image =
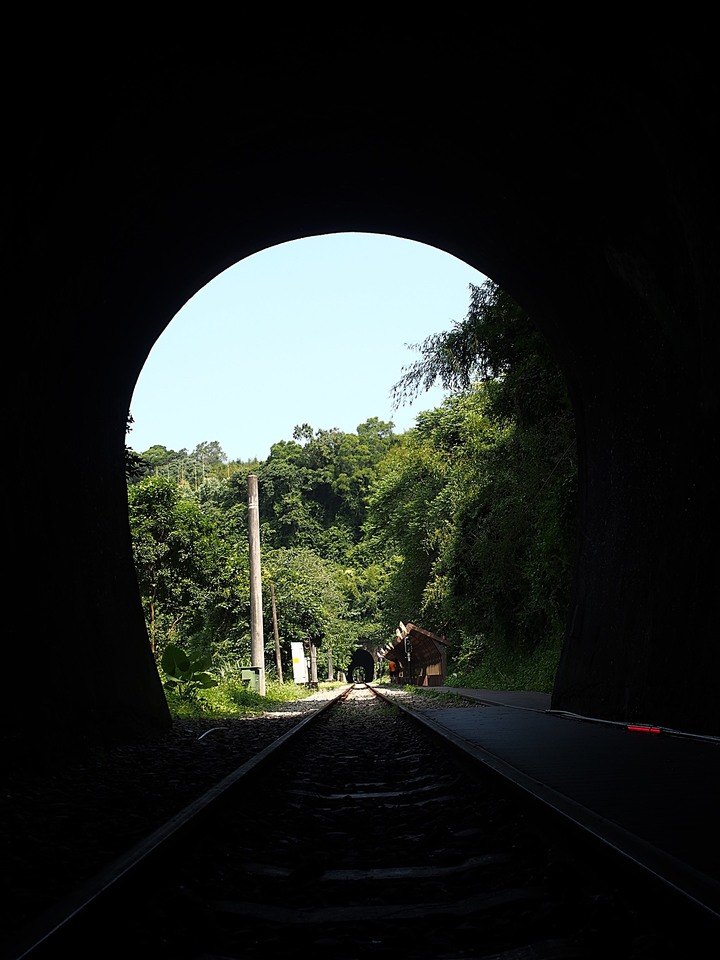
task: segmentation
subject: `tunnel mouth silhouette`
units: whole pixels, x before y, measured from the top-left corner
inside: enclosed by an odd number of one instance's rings
[[[24,470],[10,509],[8,541],[22,551],[10,568],[9,596],[25,597],[40,553],[48,572],[32,599],[32,641],[34,659],[53,663],[53,682],[43,686],[43,709],[28,710],[26,684],[8,684],[4,696],[6,748],[15,762],[36,764],[91,743],[132,742],[167,729],[171,721],[142,615],[128,529],[124,450],[126,417],[140,370],[158,336],[190,296],[237,261],[283,242],[350,230],[410,238],[455,256],[501,285],[533,318],[550,342],[569,385],[578,425],[578,553],[552,698],[552,709],[713,735],[719,733],[717,615],[717,339],[719,231],[715,53],[688,18],[599,24],[591,48],[568,45],[551,11],[519,16],[498,8],[482,12],[482,58],[475,30],[452,34],[453,70],[427,73],[428,50],[437,50],[439,31],[373,31],[350,45],[323,40],[315,58],[297,35],[273,38],[273,55],[287,80],[288,97],[239,97],[269,66],[262,43],[239,58],[234,37],[227,51],[193,49],[192,63],[150,43],[128,83],[126,49],[88,58],[87,46],[38,41],[34,62],[49,94],[32,111],[19,101],[13,113],[9,278],[13,326],[11,446],[42,451],[43,463],[66,463],[72,422],[73,470],[55,470],[50,490],[45,469]],[[480,151],[463,132],[480,126],[489,103],[493,121]],[[26,605],[16,603],[15,637],[28,636]],[[55,623],[69,633],[59,658]],[[375,97],[368,87],[367,63],[375,63]],[[95,110],[83,94],[91,76]],[[507,70],[509,49],[522,53]]]
[[[375,678],[375,662],[371,653],[364,649],[356,649],[352,656],[347,671],[347,675],[350,682],[360,682],[371,683]]]

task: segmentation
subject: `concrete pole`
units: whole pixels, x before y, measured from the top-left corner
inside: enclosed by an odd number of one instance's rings
[[[311,639],[310,646],[310,659],[311,663],[310,686],[317,689],[318,685],[317,662],[317,648]]]
[[[283,683],[283,676],[280,643],[278,627],[275,595],[274,584],[271,582],[270,586],[271,590],[273,625],[275,645],[276,668],[279,682]]]
[[[258,480],[256,475],[248,475],[248,520],[251,624],[251,654],[252,666],[259,667],[259,692],[262,697],[266,694],[266,684],[264,658],[264,640],[262,610],[262,593],[259,524],[259,509]]]

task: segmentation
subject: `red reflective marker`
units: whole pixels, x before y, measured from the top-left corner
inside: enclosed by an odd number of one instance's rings
[[[645,732],[654,733],[660,733],[662,728],[646,725],[627,725],[628,730]]]

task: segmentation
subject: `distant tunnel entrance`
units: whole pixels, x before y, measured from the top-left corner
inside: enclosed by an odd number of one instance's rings
[[[371,654],[367,650],[359,649],[353,653],[347,672],[347,675],[350,682],[364,682],[368,683],[374,681],[375,669],[375,663]]]

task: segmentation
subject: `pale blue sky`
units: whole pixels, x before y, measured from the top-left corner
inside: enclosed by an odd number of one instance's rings
[[[407,348],[465,318],[470,300],[469,284],[481,285],[486,278],[463,262],[435,248],[403,239],[383,235],[347,233],[301,239],[264,250],[225,270],[184,305],[155,344],[138,379],[131,404],[134,423],[126,443],[140,453],[155,444],[191,451],[202,441],[218,441],[229,460],[266,459],[274,442],[291,439],[296,424],[309,423],[314,430],[336,428],[350,433],[371,416],[394,423],[397,434],[413,426],[418,412],[439,406],[445,394],[438,387],[397,411],[392,411],[390,389],[419,355]]]

